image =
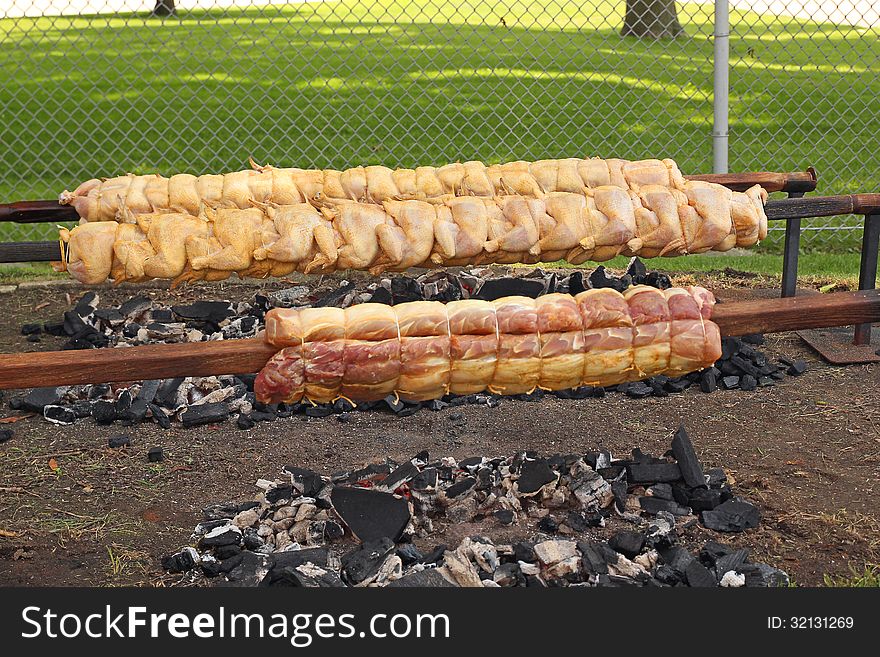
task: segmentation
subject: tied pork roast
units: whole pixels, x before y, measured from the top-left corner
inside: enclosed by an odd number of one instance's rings
[[[675,376],[708,367],[721,356],[720,330],[710,319],[715,299],[709,291],[699,287],[658,289],[640,285],[620,293],[607,288],[587,290],[577,295],[551,294],[534,299],[515,296],[492,301],[464,300],[447,303],[420,301],[391,306],[369,302],[344,309],[331,308],[274,309],[267,314],[265,340],[279,349],[255,379],[256,398],[263,403],[310,401],[323,404],[342,397],[354,401],[378,400],[395,393],[404,401],[424,401],[451,394],[471,394],[487,390],[501,394],[525,394],[535,389],[558,390],[582,386],[606,386],[662,374]]]

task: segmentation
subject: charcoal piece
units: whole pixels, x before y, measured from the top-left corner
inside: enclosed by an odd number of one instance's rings
[[[790,583],[787,573],[781,570],[762,563],[756,563],[754,564],[745,564],[737,571],[746,576],[745,587],[769,587],[773,588],[782,587],[788,587]]]
[[[646,537],[645,532],[640,532],[624,530],[614,534],[608,542],[609,547],[618,552],[631,559],[638,555],[645,545]]]
[[[775,379],[771,376],[763,376],[758,379],[758,387],[769,387],[775,385]]]
[[[761,345],[765,344],[765,339],[763,334],[759,333],[755,333],[753,334],[748,334],[741,336],[742,341],[749,344],[756,345]]]
[[[731,375],[723,377],[722,381],[722,385],[726,390],[730,390],[739,387],[740,383],[740,377],[735,375]]]
[[[705,472],[707,479],[707,483],[710,488],[716,488],[721,486],[726,483],[727,479],[726,474],[722,468],[711,468]]]
[[[42,326],[37,323],[27,323],[22,325],[21,326],[21,334],[25,336],[34,335],[39,335],[42,330]]]
[[[674,379],[670,379],[666,386],[667,390],[672,393],[678,393],[682,392],[686,389],[691,386],[691,381],[683,377]]]
[[[230,410],[227,404],[223,402],[216,402],[190,406],[181,414],[181,421],[185,429],[206,424],[219,423],[226,421],[229,418]]]
[[[526,495],[536,493],[544,486],[556,480],[558,476],[549,466],[546,460],[542,459],[524,461],[520,468],[520,473],[516,483],[519,492]]]
[[[687,485],[693,487],[705,486],[706,483],[702,467],[696,453],[691,440],[684,426],[680,426],[675,433],[672,440],[672,451],[681,472],[681,476]]]
[[[251,414],[249,419],[254,423],[259,422],[272,422],[277,419],[277,415],[273,412],[269,412],[254,410]]]
[[[646,382],[651,388],[653,395],[659,397],[665,397],[669,395],[669,393],[665,386],[667,377],[663,376],[658,376],[647,380]]]
[[[719,558],[734,552],[734,548],[730,546],[713,540],[708,540],[701,549],[699,555],[700,560],[708,567],[713,567]]]
[[[485,281],[477,293],[472,298],[491,301],[508,296],[524,296],[532,298],[536,298],[545,292],[545,284],[543,280],[511,277],[504,277]]]
[[[595,289],[604,288],[610,288],[619,292],[623,292],[632,285],[632,280],[630,276],[625,275],[619,278],[610,274],[604,266],[600,265],[590,274],[589,278],[590,286]]]
[[[668,289],[672,287],[672,281],[669,275],[663,272],[651,271],[646,274],[643,281],[643,284],[662,290]]]
[[[14,430],[7,428],[3,428],[5,429],[0,429],[0,444],[10,441],[14,435]]]
[[[424,491],[435,488],[437,486],[438,478],[438,470],[432,467],[430,468],[426,468],[412,479],[410,485],[411,489],[417,491]]]
[[[202,572],[206,577],[211,578],[219,576],[223,571],[223,563],[214,559],[203,559],[200,564]],[[238,562],[241,562],[241,555],[239,555]],[[230,568],[235,567],[230,564]]]
[[[717,580],[711,571],[710,571],[696,559],[692,559],[688,564],[685,571],[685,575],[688,586],[693,587],[715,587],[717,584]]]
[[[316,498],[324,486],[324,482],[320,474],[310,469],[297,467],[292,465],[286,465],[283,469],[286,473],[290,475],[293,486],[302,496]]]
[[[672,486],[667,483],[658,483],[651,486],[646,491],[651,494],[654,498],[666,500],[674,500],[673,495]]]
[[[411,543],[404,543],[398,547],[396,553],[405,568],[409,566],[420,562],[425,556]]]
[[[28,342],[35,343],[41,342],[41,340],[40,336],[36,334],[31,334],[33,335],[28,335],[26,339]]]
[[[149,297],[143,296],[139,296],[130,298],[119,307],[119,312],[124,316],[131,320],[136,320],[148,310],[152,307],[152,301]]]
[[[233,586],[250,587],[259,585],[262,579],[261,575],[267,563],[268,559],[265,555],[245,551],[229,560],[234,567],[227,571],[228,566],[225,561],[222,564],[222,570],[226,572],[226,578]]]
[[[62,394],[60,388],[50,387],[44,387],[34,389],[21,399],[21,410],[38,413],[42,413],[45,407],[57,405],[60,403]]]
[[[747,374],[740,378],[740,389],[744,391],[752,391],[756,389],[758,384],[757,379],[751,375]]]
[[[163,410],[155,404],[151,403],[146,406],[147,407],[154,422],[162,429],[170,429],[171,425],[171,421]]]
[[[413,415],[419,411],[422,407],[422,403],[418,402],[414,403],[410,402],[406,402],[401,410],[396,412],[397,417],[407,417]]]
[[[681,478],[681,471],[677,463],[634,463],[626,466],[627,480],[631,483],[646,483],[669,482],[675,481]]]
[[[534,549],[534,546],[531,542],[521,541],[511,546],[513,547],[514,557],[517,561],[521,561],[527,563],[535,563],[538,559]]]
[[[584,283],[583,271],[575,271],[568,277],[568,291],[570,295],[576,295],[586,290],[587,288]]]
[[[341,286],[330,292],[312,304],[315,307],[321,307],[338,306],[343,302],[350,292],[355,291],[355,284],[350,282]]]
[[[112,400],[98,399],[93,403],[91,411],[93,417],[96,423],[104,425],[111,424],[118,419],[118,414],[116,408],[116,402]]]
[[[700,382],[700,388],[703,393],[711,393],[718,389],[718,371],[714,368],[710,368],[701,373]]]
[[[93,400],[101,398],[108,394],[111,390],[111,386],[108,384],[94,384],[88,387],[88,399]]]
[[[739,352],[742,347],[742,343],[740,338],[732,337],[724,337],[721,344],[722,348],[721,360],[728,360],[733,356],[739,353]]]
[[[417,280],[407,276],[396,276],[391,279],[391,292],[393,304],[398,304],[408,302],[423,300],[424,298],[421,288]]]
[[[465,477],[447,488],[446,488],[444,492],[447,498],[453,499],[462,495],[472,489],[476,484],[476,479],[473,477]]]
[[[80,399],[75,401],[71,407],[73,413],[78,419],[91,416],[92,412],[92,403],[87,399]]]
[[[203,322],[214,327],[218,328],[223,321],[235,314],[231,306],[231,303],[227,301],[197,301],[192,304],[186,305],[178,305],[172,306],[171,310],[176,317],[185,320]]]
[[[734,355],[729,362],[741,372],[739,373],[752,375],[756,378],[761,375],[759,370],[751,361],[747,360],[740,355]]]
[[[343,487],[336,486],[331,492],[330,499],[336,512],[356,537],[363,542],[386,538],[396,541],[400,538],[410,519],[410,513],[407,501],[386,493],[367,489]]]
[[[125,424],[130,425],[137,424],[143,421],[146,417],[148,406],[147,402],[141,399],[134,399],[130,404],[126,410],[120,411],[117,407],[118,418]]]
[[[419,474],[419,470],[411,461],[407,461],[402,465],[397,468],[384,480],[376,487],[387,492],[392,492],[402,485],[408,482]]]
[[[379,303],[387,305],[392,305],[393,299],[391,291],[383,286],[378,286],[368,301],[372,303]]]
[[[140,324],[135,322],[126,324],[122,331],[123,337],[127,338],[132,339],[136,338],[140,329],[142,328]]]
[[[674,571],[671,567],[666,564],[659,564],[654,571],[654,577],[656,581],[668,586],[676,586],[683,582],[682,577]]]
[[[260,583],[260,587],[290,587],[313,588],[340,588],[346,586],[335,571],[309,564],[302,566],[292,567],[288,566],[282,567],[273,566]]]
[[[147,459],[148,457],[148,462],[154,463],[164,461],[164,451],[162,447],[153,447],[148,450]]]
[[[414,572],[392,581],[387,584],[387,588],[403,588],[407,587],[420,588],[443,588],[456,587],[457,585],[450,582],[435,568],[428,568],[421,571]]]
[[[48,405],[43,408],[43,415],[45,419],[55,424],[65,425],[69,425],[74,423],[77,417],[73,409],[65,406],[57,405]]]
[[[333,414],[333,409],[331,405],[325,404],[320,404],[322,405],[308,406],[305,409],[304,414],[309,417],[322,418]]]
[[[229,559],[236,556],[241,553],[241,547],[236,544],[230,545],[219,546],[213,550],[213,555],[214,557],[224,562]]]
[[[266,501],[272,504],[275,504],[283,500],[290,500],[298,498],[300,495],[298,491],[294,490],[293,486],[289,484],[282,484],[269,489],[265,495]]]
[[[136,398],[145,402],[146,403],[150,403],[154,401],[162,381],[160,380],[145,380],[142,384]]]
[[[551,515],[547,515],[538,522],[537,527],[540,531],[550,534],[558,532],[559,528],[559,524]]]
[[[352,586],[356,585],[375,576],[388,555],[394,551],[394,542],[386,536],[366,541],[358,548],[342,556],[341,560],[342,566],[342,577],[345,582]]]
[[[150,311],[150,319],[155,322],[174,322],[174,313],[169,309],[155,308]]]
[[[246,430],[253,428],[255,425],[255,421],[249,416],[243,413],[238,415],[237,422],[237,426],[239,429]]]
[[[606,467],[599,467],[594,469],[605,479],[610,481],[615,480],[623,473],[626,471],[626,466],[622,465],[613,465]]]
[[[510,525],[514,522],[515,516],[513,511],[509,509],[499,509],[494,512],[493,515],[498,522],[503,525]]]
[[[243,548],[250,550],[258,550],[266,544],[263,538],[258,535],[256,530],[252,528],[245,528],[243,531]]]
[[[685,578],[687,569],[691,562],[695,560],[688,550],[679,545],[674,545],[666,549],[658,550],[662,561],[670,567],[683,578]]]
[[[687,505],[696,513],[712,510],[721,504],[723,500],[721,491],[717,489],[708,489],[704,487],[693,490],[688,496]]]
[[[439,564],[442,560],[447,549],[446,544],[441,544],[436,546],[427,554],[421,559],[421,563],[430,565],[431,564]]]
[[[618,554],[606,544],[592,541],[577,541],[577,547],[582,556],[582,568],[585,573],[589,575],[608,574],[608,565],[613,565],[617,563],[619,559]]]
[[[200,540],[198,544],[199,549],[204,550],[216,548],[231,545],[240,545],[242,540],[242,535],[239,529],[233,525],[227,522],[216,527],[208,531]]]
[[[630,276],[633,284],[643,284],[647,273],[647,269],[644,263],[639,258],[634,256],[629,262],[625,271],[625,274]]]
[[[161,561],[162,568],[166,571],[172,573],[184,573],[193,569],[198,561],[198,553],[191,547],[186,547],[176,553],[163,557]]]
[[[799,376],[805,372],[807,368],[806,362],[802,360],[793,361],[786,371],[790,376]]]
[[[579,511],[570,511],[566,517],[565,524],[572,530],[579,533],[587,531],[589,528],[601,526],[603,522],[602,516],[597,513],[587,513]]]
[[[123,390],[116,399],[116,414],[120,416],[131,408],[131,403],[133,399],[130,390]]]
[[[749,555],[749,549],[743,548],[718,557],[715,563],[715,570],[718,581],[720,581],[724,574],[730,571],[740,572],[740,570],[747,560]]]
[[[335,413],[348,413],[355,410],[356,406],[348,400],[341,397],[332,403],[332,408]]]
[[[751,503],[739,500],[728,500],[714,509],[701,512],[701,518],[703,525],[712,530],[723,532],[741,532],[747,529],[757,527],[760,520],[760,511]]]
[[[67,335],[64,328],[64,321],[55,321],[53,322],[45,322],[43,325],[43,330],[50,335],[54,337],[61,337]]]
[[[108,446],[111,448],[120,448],[127,447],[131,446],[131,436],[120,434],[109,437],[108,442]]]
[[[107,308],[103,309],[96,309],[94,312],[94,316],[98,324],[102,329],[111,328],[115,328],[119,326],[125,321],[125,317],[115,308]]]
[[[254,374],[240,374],[235,377],[240,383],[244,384],[248,391],[253,392],[253,388],[256,375]]]
[[[163,379],[158,388],[153,401],[158,405],[168,409],[172,409],[176,408],[176,402],[178,390],[185,378],[177,378]]]
[[[625,479],[612,481],[611,486],[612,493],[614,497],[615,508],[621,513],[625,511],[626,506],[628,485]]]
[[[95,291],[87,291],[78,299],[73,309],[85,317],[97,308],[99,301],[99,297]]]
[[[84,321],[83,317],[74,311],[67,311],[63,313],[63,324],[65,333],[69,336],[75,336],[84,332],[93,327],[92,327]]]
[[[685,516],[691,514],[691,508],[683,506],[672,500],[668,500],[655,497],[641,496],[638,500],[643,511],[652,514],[656,514],[662,512],[667,512],[677,516]]]
[[[649,396],[653,393],[652,387],[643,382],[635,382],[630,384],[629,384],[625,392],[630,397],[640,399]]]

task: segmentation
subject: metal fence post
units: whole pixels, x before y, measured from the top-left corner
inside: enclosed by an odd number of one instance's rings
[[[783,266],[781,292],[782,297],[792,297],[796,295],[798,272],[798,262],[801,232],[801,218],[786,220],[783,256]],[[804,192],[791,192],[788,198],[800,198],[804,196]]]
[[[713,65],[714,69],[713,88],[713,129],[712,133],[713,147],[713,173],[728,173],[728,145],[729,125],[728,121],[729,85],[729,37],[730,29],[728,0],[715,0],[714,13],[714,54]]]

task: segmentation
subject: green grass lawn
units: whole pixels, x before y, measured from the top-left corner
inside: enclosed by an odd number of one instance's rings
[[[52,197],[86,178],[123,172],[216,172],[243,167],[248,156],[277,164],[342,168],[363,163],[409,166],[474,158],[493,161],[578,155],[675,157],[685,172],[705,172],[711,168],[712,69],[711,6],[686,4],[679,10],[689,38],[652,43],[618,36],[624,2],[559,0],[550,11],[542,1],[376,0],[366,9],[361,2],[324,2],[216,12],[192,12],[166,21],[131,15],[0,20],[0,201]],[[735,31],[731,44],[731,170],[819,168],[822,193],[880,191],[880,40],[877,32],[806,23],[790,18],[732,12]],[[51,226],[37,236],[30,227],[2,226],[0,239],[52,238]],[[860,232],[845,231],[831,245],[843,250],[857,248]],[[778,248],[779,233],[773,233],[763,252]],[[761,21],[761,30],[742,27]]]

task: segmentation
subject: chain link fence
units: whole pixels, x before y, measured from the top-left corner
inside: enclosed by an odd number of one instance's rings
[[[686,173],[711,172],[713,1],[657,0],[521,0],[354,0],[282,2],[245,0],[0,0],[0,140],[0,201],[49,198],[87,178],[125,173],[219,172],[245,167],[248,158],[280,165],[341,168],[370,163],[407,167],[474,158],[489,162],[571,156],[674,157]],[[730,113],[730,168],[734,171],[819,169],[821,193],[880,192],[880,16],[873,0],[731,0]],[[806,223],[805,247],[836,250],[858,248],[857,220],[830,218]],[[0,239],[47,239],[53,235],[51,226],[4,226]],[[156,3],[176,10],[169,17],[150,15]],[[772,250],[782,239],[775,231],[767,243]]]

